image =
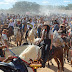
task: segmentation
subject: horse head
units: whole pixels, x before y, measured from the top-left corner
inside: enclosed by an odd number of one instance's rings
[[[33,43],[35,39],[35,35],[37,31],[37,30],[36,26],[35,28],[33,28],[28,32],[28,36],[27,40],[31,43]]]
[[[59,35],[57,31],[54,31],[53,36],[53,43],[55,43],[60,46],[63,46],[64,48],[64,44],[63,40],[60,35]]]

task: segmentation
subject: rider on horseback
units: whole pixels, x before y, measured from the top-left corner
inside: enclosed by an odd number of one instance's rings
[[[10,22],[8,26],[10,29],[11,27],[13,31],[14,27],[14,23],[12,19],[10,19]]]
[[[42,50],[42,57],[41,57],[43,61],[43,65],[42,63],[43,67],[45,67],[45,62],[46,64],[47,59],[50,59],[50,54],[49,56],[50,52],[51,48],[52,50],[53,37],[53,33],[51,29],[50,31],[50,26],[45,24],[44,27],[43,32],[42,30],[42,35],[41,40],[36,43],[42,45],[43,45]]]

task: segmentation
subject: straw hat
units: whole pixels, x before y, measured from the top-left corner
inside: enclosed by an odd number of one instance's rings
[[[17,19],[17,21],[21,21],[21,19]]]
[[[3,32],[6,33],[7,31],[7,29],[3,29],[2,33]]]

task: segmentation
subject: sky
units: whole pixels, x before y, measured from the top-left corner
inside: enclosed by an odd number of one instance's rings
[[[72,4],[72,0],[0,0],[0,9],[7,9],[12,8],[15,3],[16,2],[20,1],[24,1],[35,2],[41,5],[65,5],[66,6],[68,4]]]

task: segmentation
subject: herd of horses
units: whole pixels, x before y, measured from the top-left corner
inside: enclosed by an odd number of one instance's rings
[[[68,56],[70,47],[70,39],[68,38],[66,38],[66,42],[65,43],[61,37],[60,38],[58,33],[56,30],[54,33],[53,40],[54,40],[53,44],[54,50],[53,55],[51,55],[51,59],[48,59],[49,62],[53,57],[56,62],[58,66],[58,72],[60,72],[60,64],[61,66],[61,71],[64,71],[64,64],[66,55],[67,55],[67,61],[69,62]],[[24,32],[17,27],[14,28],[14,32],[12,29],[13,28],[7,28],[7,26],[0,28],[0,34],[2,30],[2,29],[6,28],[8,31],[8,35],[7,35],[9,40],[11,41],[11,37],[14,36],[15,42],[17,43],[17,47],[18,46],[22,45],[22,40],[25,40],[25,37],[26,29],[25,32]],[[36,49],[36,45],[34,45],[36,41],[40,40],[40,38],[36,38],[37,28],[36,26],[35,28],[31,29],[28,33],[27,41],[29,45],[34,46]],[[21,59],[23,55],[24,56],[25,53],[26,55],[26,53],[24,50],[20,55]],[[40,48],[39,46],[38,51],[40,50],[41,52]],[[35,54],[34,51],[33,54]],[[41,60],[40,57],[39,60]],[[24,59],[24,57],[22,58]],[[56,45],[56,43],[57,43],[57,44]],[[58,44],[59,44],[59,45],[58,46]],[[31,50],[32,52],[32,49]],[[37,52],[37,54],[38,54],[38,53]],[[66,53],[67,53],[68,54],[66,54]],[[31,55],[30,54],[30,56],[31,56]],[[49,63],[48,64],[49,66]]]

